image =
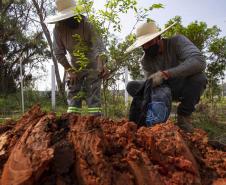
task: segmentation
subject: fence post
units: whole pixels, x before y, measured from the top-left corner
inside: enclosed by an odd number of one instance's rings
[[[128,83],[128,69],[129,68],[125,67],[125,89],[124,93],[125,97],[125,105],[127,108],[128,104],[128,93],[126,89],[126,87]]]
[[[56,89],[55,82],[55,68],[53,64],[51,67],[51,88],[52,86],[51,91],[51,98],[52,106],[52,110],[55,111],[56,102],[56,98],[55,89]]]
[[[224,77],[221,78],[222,82],[222,99],[224,96],[224,80],[223,82],[224,78]]]
[[[24,95],[23,91],[24,93],[23,88],[23,77],[22,66],[22,62],[23,58],[21,58],[20,61],[20,76],[21,90],[21,102],[22,106],[21,104],[22,108],[22,113],[24,113]]]

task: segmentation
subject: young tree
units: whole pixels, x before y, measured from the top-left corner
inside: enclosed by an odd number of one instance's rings
[[[104,5],[104,9],[100,9],[98,10],[94,9],[94,0],[78,0],[77,5],[75,9],[75,15],[76,19],[80,19],[81,14],[85,15],[103,39],[106,46],[108,57],[108,61],[107,65],[111,72],[110,78],[107,79],[114,82],[123,72],[123,68],[127,65],[134,78],[140,78],[141,76],[138,72],[140,68],[138,65],[138,61],[141,55],[141,51],[136,51],[129,55],[124,52],[134,40],[134,35],[132,35],[132,31],[134,30],[137,23],[144,20],[151,21],[148,17],[151,11],[159,8],[163,8],[163,4],[154,4],[147,8],[137,8],[137,0],[107,0]],[[119,17],[124,15],[122,14],[126,14],[130,11],[134,11],[136,22],[131,30],[131,32],[127,38],[121,43],[115,33],[121,32],[122,24]]]
[[[137,20],[134,26],[131,30],[131,34],[135,26],[138,22],[144,20],[151,21],[148,18],[149,13],[154,9],[163,8],[163,4],[154,4],[147,8],[137,8],[137,0],[107,0],[104,5],[104,8],[98,10],[94,9],[94,0],[78,0],[76,5],[75,12],[75,18],[80,21],[81,15],[85,15],[93,26],[97,32],[103,39],[106,46],[106,53],[108,56],[108,60],[107,64],[110,74],[108,78],[103,81],[103,89],[105,108],[107,103],[106,95],[106,91],[109,86],[113,87],[124,72],[124,67],[127,66],[132,73],[135,78],[141,77],[138,71],[140,69],[139,62],[141,51],[136,51],[131,55],[126,54],[125,51],[129,45],[134,39],[134,35],[129,35],[124,42],[120,42],[116,35],[116,33],[121,31],[122,25],[120,18],[123,14],[127,14],[129,11],[133,11]],[[83,48],[77,48],[74,53],[82,53]],[[81,63],[85,63],[88,61],[84,60],[85,61],[78,61]],[[106,114],[106,108],[105,111]]]

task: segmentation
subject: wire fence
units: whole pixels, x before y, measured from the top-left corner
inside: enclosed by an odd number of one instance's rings
[[[12,117],[10,118],[15,118],[19,117],[23,114],[21,96],[20,91],[16,93],[5,95],[0,95],[0,118],[2,119]],[[51,92],[49,91],[44,91],[40,92],[40,91],[39,91],[28,90],[24,91],[24,107],[25,111],[29,110],[32,106],[39,103],[42,108],[47,111],[51,111]],[[59,108],[66,107],[66,104],[64,107],[63,99],[59,97],[58,96],[57,102],[57,106],[58,104]]]
[[[67,111],[67,106],[66,97],[62,97],[57,91],[56,94],[56,98],[55,107],[54,111],[52,108],[52,104],[51,91],[41,91],[25,90],[24,93],[24,108],[25,112],[30,109],[30,108],[36,104],[39,104],[44,111],[53,111],[59,114],[64,113]],[[129,103],[128,106],[125,102],[124,95],[124,90],[117,90],[115,91],[107,91],[106,95],[105,93],[106,99],[102,98],[102,109],[105,116],[113,118],[118,118],[127,117],[128,113],[128,109]],[[20,92],[18,91],[19,92],[13,94],[2,96],[0,94],[0,121],[5,119],[6,118],[16,118],[20,117],[23,113],[23,111]],[[83,100],[83,105],[84,109],[86,108],[86,104]],[[132,101],[130,97],[129,102]]]
[[[102,107],[104,111],[104,115],[111,118],[123,118],[128,117],[129,107],[133,98],[129,97],[129,104],[125,103],[124,90],[119,90],[115,91],[108,91],[106,101],[102,100]],[[20,117],[23,113],[22,109],[21,96],[20,92],[15,93],[6,96],[0,95],[0,121],[5,119],[12,118],[16,118]],[[201,100],[197,107],[197,112],[206,117],[213,122],[224,124],[226,125],[226,98],[219,103],[215,103],[214,106],[210,103],[206,103],[206,101]],[[44,91],[24,90],[24,105],[25,111],[29,110],[32,106],[39,103],[43,111],[52,111],[51,95],[51,91]],[[56,91],[56,103],[54,111],[60,114],[66,112],[67,106],[66,98],[61,96]],[[170,117],[174,120],[176,120],[176,115],[178,103],[172,103],[172,108]]]

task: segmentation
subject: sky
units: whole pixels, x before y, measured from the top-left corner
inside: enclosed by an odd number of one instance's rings
[[[211,26],[216,25],[222,30],[220,36],[226,36],[226,0],[159,0],[155,1],[147,0],[137,0],[138,6],[146,8],[155,3],[160,3],[164,5],[164,9],[159,9],[153,10],[150,14],[150,18],[156,21],[157,25],[162,28],[167,21],[172,18],[176,16],[182,16],[182,25],[186,26],[190,23],[196,20],[206,22],[208,27],[213,27]],[[126,35],[130,33],[136,21],[134,16],[131,11],[128,14],[121,16],[122,28],[122,32],[117,34],[119,38],[124,39]],[[47,65],[46,68],[47,72],[47,76],[43,79],[39,80],[36,86],[39,90],[49,90],[51,86],[51,78],[50,73],[51,69],[51,65]],[[103,7],[103,0],[95,0],[95,8],[99,9]],[[63,70],[61,66],[61,75]],[[51,31],[53,27],[49,27]]]
[[[170,0],[159,0],[155,1],[145,0],[138,0],[138,6],[143,7],[148,7],[154,3],[160,3],[164,5],[164,9],[159,9],[153,10],[150,14],[150,18],[156,21],[157,24],[162,28],[167,21],[172,18],[178,15],[182,17],[182,24],[185,26],[190,23],[196,20],[206,22],[209,27],[216,25],[222,30],[221,36],[226,36],[226,0]],[[127,23],[123,25],[121,36],[126,36],[130,31],[135,23],[135,21],[132,14],[122,17],[122,23]]]

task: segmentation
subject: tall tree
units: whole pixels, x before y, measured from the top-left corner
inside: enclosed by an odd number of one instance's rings
[[[64,96],[64,83],[61,82],[59,70],[57,60],[54,54],[53,53],[53,48],[51,36],[49,31],[44,21],[46,17],[48,11],[51,11],[51,9],[47,9],[48,7],[52,7],[53,3],[49,1],[43,0],[32,0],[32,3],[35,10],[36,14],[39,19],[40,20],[36,20],[36,22],[39,22],[43,31],[44,34],[47,40],[48,44],[50,48],[51,57],[55,68],[56,79],[59,90],[62,96]]]
[[[26,0],[16,1],[8,0],[0,1],[0,76],[0,92],[5,94],[13,92],[17,90],[19,84],[20,68],[20,60],[23,66],[24,79],[30,79],[31,75],[27,75],[25,71],[25,67],[32,63],[31,67],[37,66],[37,63],[46,60],[44,59],[48,56],[47,45],[42,36],[41,32],[30,30],[29,32],[28,30],[30,22],[28,18],[31,12],[31,8],[29,4]]]

